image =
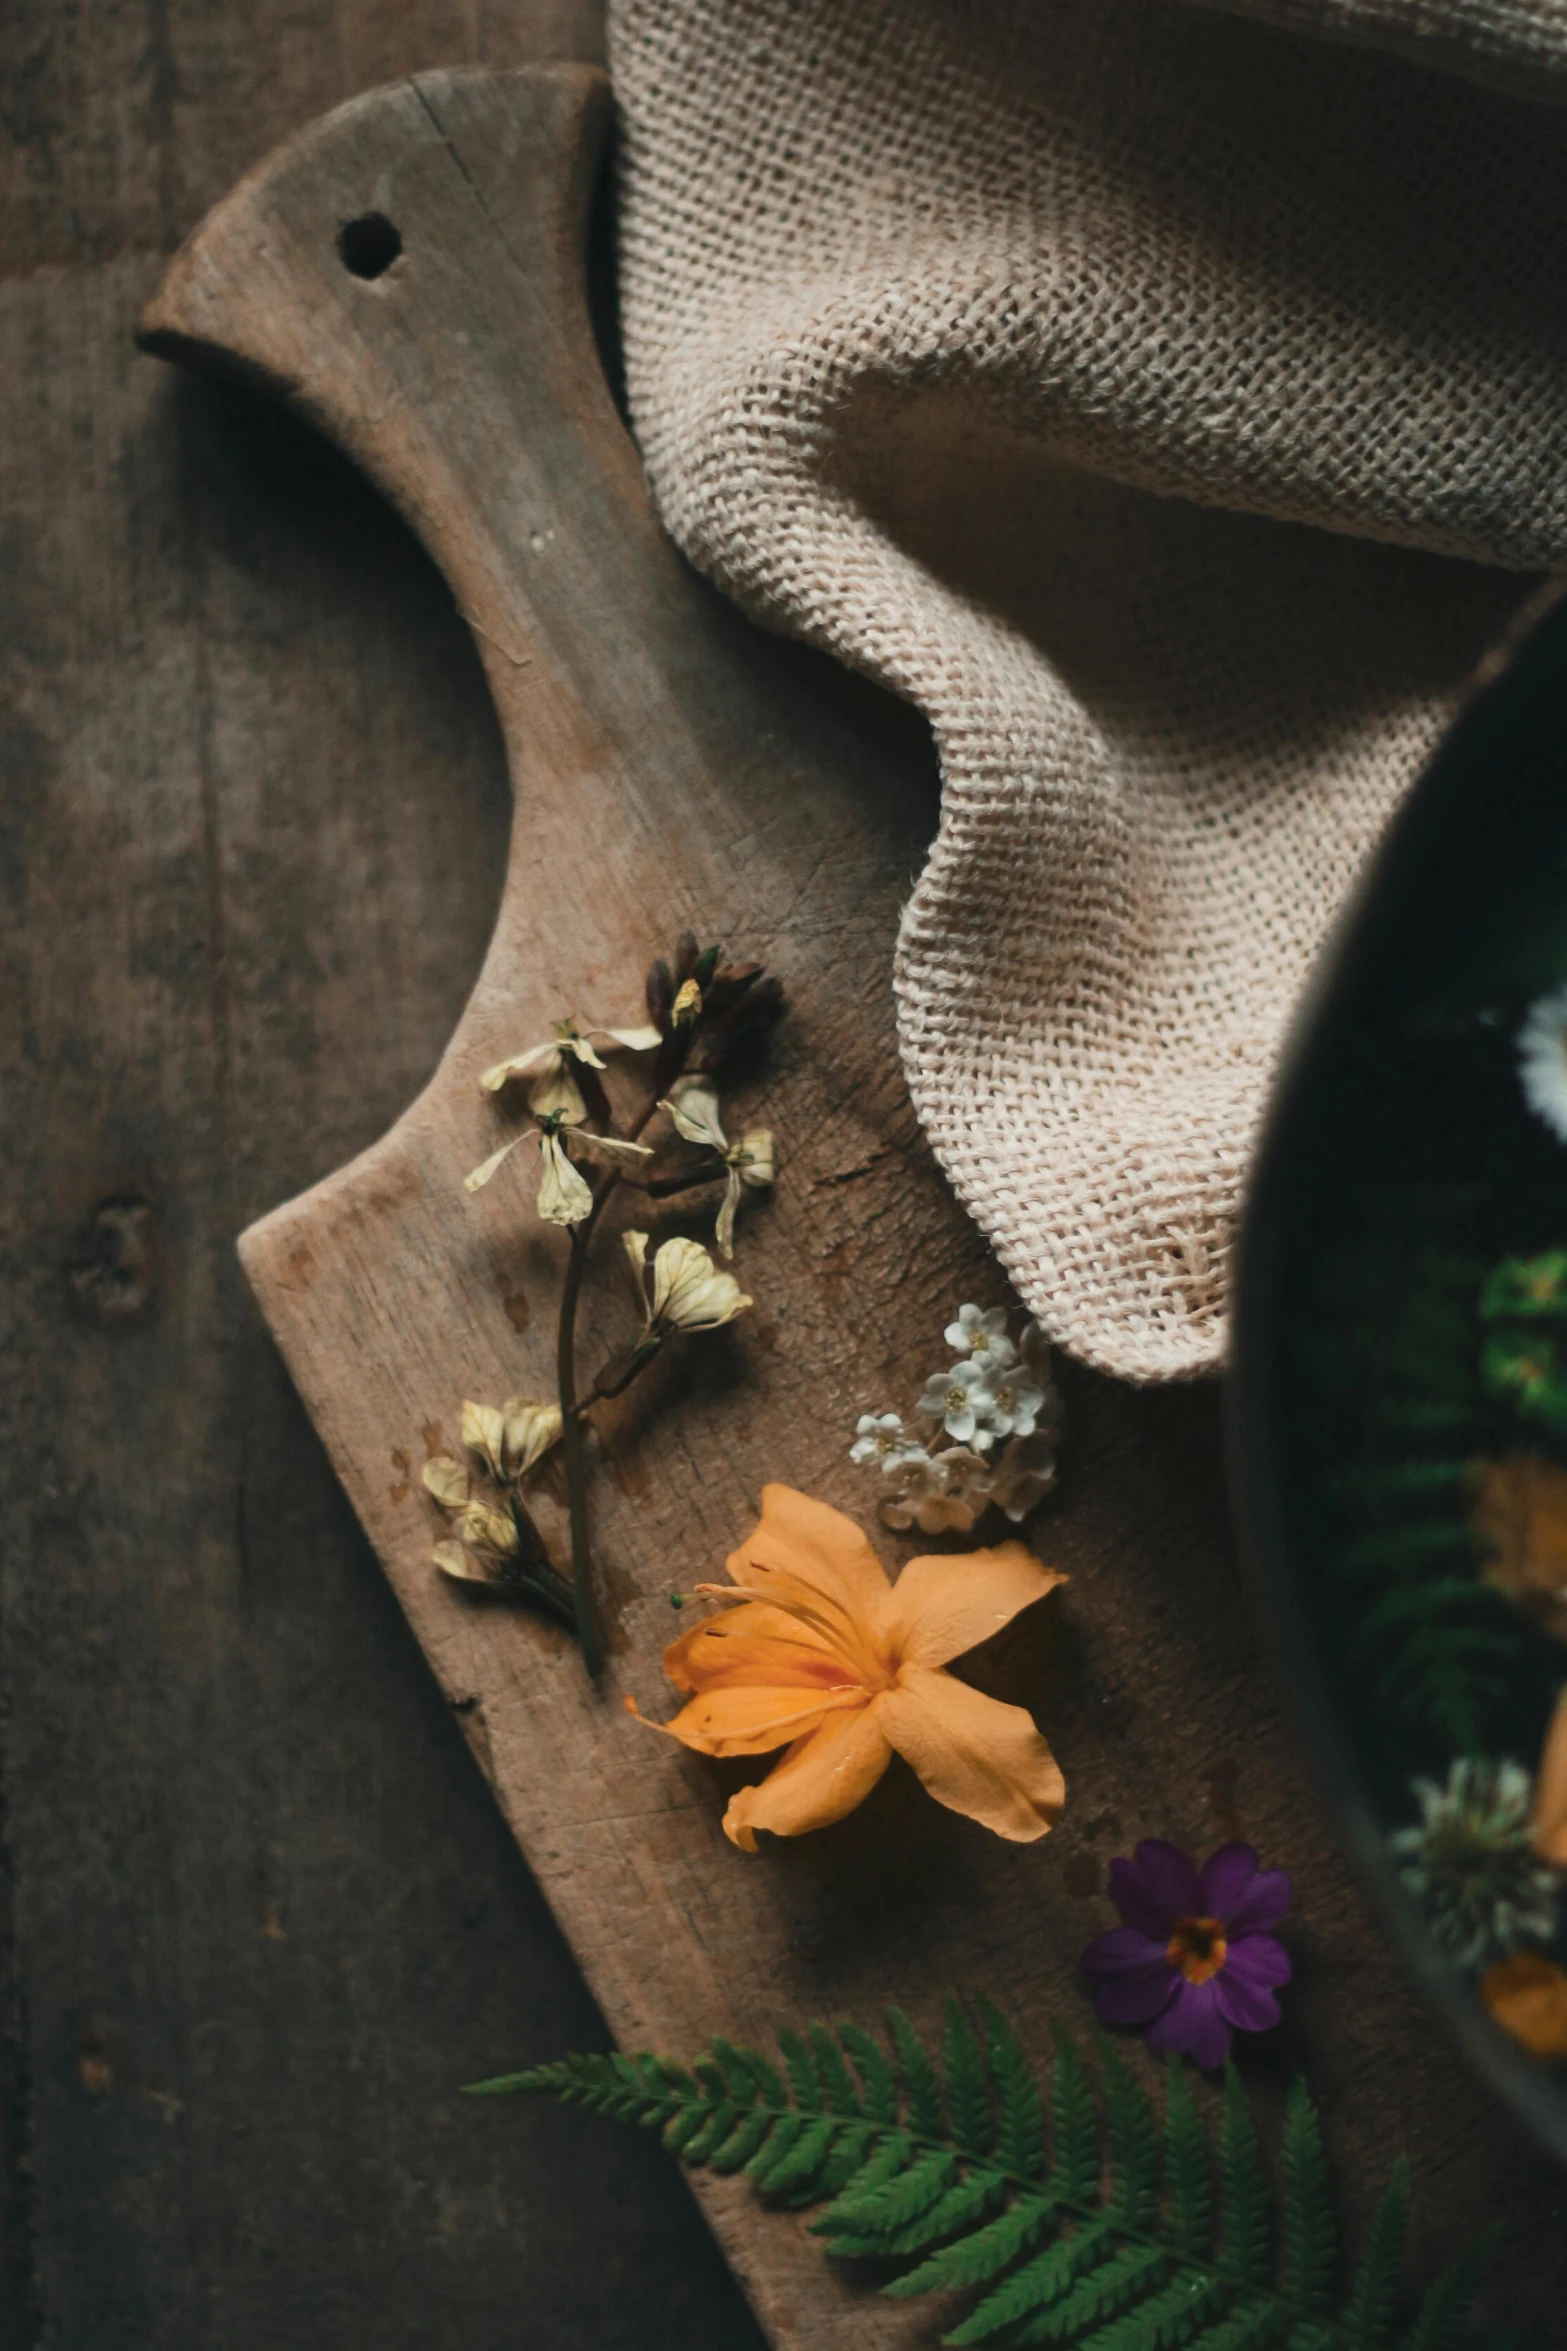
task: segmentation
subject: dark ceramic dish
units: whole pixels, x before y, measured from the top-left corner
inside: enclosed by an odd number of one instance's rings
[[[1519,1387],[1518,1331],[1567,1366],[1567,1240],[1567,1141],[1524,1097],[1518,1036],[1532,1006],[1567,982],[1567,602],[1552,605],[1471,700],[1397,818],[1327,955],[1288,1049],[1258,1156],[1239,1247],[1228,1421],[1231,1486],[1242,1539],[1311,1760],[1408,1963],[1478,2069],[1567,2161],[1567,2065],[1535,2058],[1493,2021],[1482,1994],[1485,1961],[1457,1962],[1434,1909],[1406,1890],[1407,1859],[1389,1841],[1419,1818],[1412,1780],[1442,1784],[1464,1751],[1535,1770],[1567,1663],[1560,1632],[1495,1588],[1474,1516],[1476,1487],[1495,1464],[1527,1456],[1567,1485],[1567,1390]],[[1529,1935],[1530,1966],[1567,1962],[1567,1876],[1558,1931]],[[1495,1321],[1497,1298],[1535,1268],[1530,1325]]]

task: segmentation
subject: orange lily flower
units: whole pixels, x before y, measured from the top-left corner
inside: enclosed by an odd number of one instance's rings
[[[664,1670],[690,1701],[665,1730],[698,1753],[732,1758],[788,1748],[770,1776],[733,1796],[722,1824],[733,1843],[754,1853],[758,1829],[789,1837],[840,1820],[868,1795],[897,1751],[937,1800],[1013,1841],[1032,1842],[1048,1833],[1065,1804],[1064,1776],[1028,1712],[980,1693],[941,1670],[1067,1579],[1013,1541],[991,1550],[913,1559],[893,1585],[862,1531],[839,1511],[782,1485],[765,1486],[760,1525],[726,1563],[732,1585],[702,1585],[701,1594],[740,1602],[705,1621],[665,1649]]]

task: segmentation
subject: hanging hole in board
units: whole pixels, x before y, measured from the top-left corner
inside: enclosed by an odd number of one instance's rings
[[[391,221],[379,212],[370,212],[347,222],[340,228],[337,240],[338,251],[345,268],[356,277],[370,281],[381,277],[399,257],[403,249],[400,233]]]

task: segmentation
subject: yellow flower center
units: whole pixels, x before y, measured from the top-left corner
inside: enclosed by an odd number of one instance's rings
[[[699,1584],[696,1589],[703,1597],[750,1600],[792,1619],[821,1643],[823,1685],[840,1693],[855,1691],[866,1697],[896,1686],[899,1662],[839,1603],[807,1587],[788,1588],[784,1578],[772,1576],[764,1586]]]
[[[1166,1953],[1169,1962],[1180,1969],[1187,1981],[1197,1985],[1204,1984],[1221,1971],[1226,1961],[1228,1945],[1222,1921],[1209,1917],[1188,1916],[1177,1920]]]

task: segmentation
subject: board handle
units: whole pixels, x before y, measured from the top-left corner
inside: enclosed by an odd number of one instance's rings
[[[594,67],[559,66],[504,73],[477,68],[425,74],[355,99],[284,145],[215,209],[176,256],[138,324],[145,349],[240,377],[285,402],[341,448],[398,508],[443,572],[477,641],[502,723],[517,806],[511,873],[521,880],[548,855],[557,898],[574,909],[557,976],[566,999],[606,957],[618,964],[691,916],[693,861],[670,846],[704,836],[704,772],[746,743],[731,697],[695,717],[676,700],[676,682],[711,669],[714,600],[680,560],[656,521],[637,454],[609,396],[587,302],[587,234],[608,119],[607,79]],[[573,825],[615,849],[587,874],[560,873],[560,847]]]

